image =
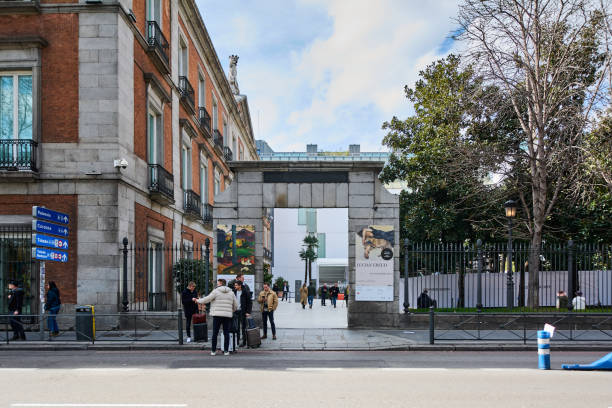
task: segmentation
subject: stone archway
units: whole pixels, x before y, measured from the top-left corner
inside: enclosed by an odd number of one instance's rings
[[[261,290],[263,278],[263,214],[265,208],[348,208],[349,241],[348,256],[350,294],[348,312],[348,324],[349,328],[368,327],[397,327],[399,322],[399,197],[388,192],[377,177],[385,164],[381,162],[361,161],[254,161],[250,162],[232,162],[230,166],[236,177],[227,190],[215,197],[214,226],[216,232],[217,225],[255,225],[255,256],[256,260],[255,291]],[[355,296],[355,235],[359,227],[370,225],[384,225],[393,226],[394,235],[393,258],[393,294],[391,301],[356,301]],[[216,241],[212,253],[216,254]]]

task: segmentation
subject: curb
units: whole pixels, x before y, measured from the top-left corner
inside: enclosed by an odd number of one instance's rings
[[[481,344],[455,344],[415,344],[395,346],[331,347],[318,346],[314,347],[263,348],[253,349],[246,349],[242,352],[255,351],[293,352],[300,351],[393,351],[401,352],[436,351],[457,352],[480,351],[498,352],[519,351],[537,351],[537,345],[511,344],[493,344],[489,343]],[[50,344],[0,345],[0,350],[11,351],[142,351],[195,351],[208,350],[211,346],[207,343],[199,345],[186,345],[170,344],[166,345],[148,344]],[[563,344],[551,345],[551,351],[612,351],[612,344],[598,344]]]

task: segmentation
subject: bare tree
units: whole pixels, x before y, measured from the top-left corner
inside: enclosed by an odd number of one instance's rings
[[[512,173],[513,178],[524,180],[526,184],[517,190],[527,222],[531,245],[528,270],[535,272],[539,270],[543,228],[557,201],[560,191],[572,181],[577,171],[576,160],[583,138],[597,112],[607,105],[606,79],[610,69],[610,54],[606,52],[608,44],[607,27],[609,20],[609,8],[605,3],[586,0],[465,0],[461,6],[458,19],[463,31],[459,38],[464,40],[466,60],[475,66],[486,81],[496,85],[507,95],[523,135],[519,149],[508,157],[508,169],[524,168],[527,174],[523,179]],[[539,288],[538,273],[529,273],[529,307],[539,306]]]

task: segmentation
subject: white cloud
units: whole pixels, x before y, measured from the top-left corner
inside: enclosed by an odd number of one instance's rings
[[[218,34],[223,40],[220,46],[214,41],[222,62],[232,52],[241,55],[238,76],[241,92],[248,94],[254,127],[257,132],[257,111],[260,117],[258,138],[266,139],[275,150],[304,150],[307,143],[315,143],[325,149],[347,148],[348,144],[359,143],[364,150],[380,151],[384,133],[379,127],[393,116],[406,117],[412,109],[403,93],[404,85],[414,86],[419,71],[439,57],[440,45],[456,27],[452,20],[457,11],[457,0],[438,0],[434,2],[395,0],[300,0],[280,2],[226,2],[226,8],[217,9],[218,1],[202,1],[201,8],[211,5],[209,13],[203,13],[209,31],[222,32],[228,29],[216,20],[231,16],[232,33]]]

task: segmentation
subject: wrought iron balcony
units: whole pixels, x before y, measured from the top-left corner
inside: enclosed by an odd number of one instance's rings
[[[223,150],[224,140],[223,141],[223,136],[218,129],[215,129],[213,132],[214,144],[221,150]]]
[[[211,137],[211,118],[205,107],[199,107],[199,111],[200,127],[205,130],[206,136]]]
[[[225,161],[228,162],[233,161],[233,153],[231,149],[227,146],[224,146],[223,149]]]
[[[153,199],[164,204],[173,203],[174,201],[174,184],[173,175],[171,174],[160,165],[154,164],[149,164],[149,190]]]
[[[169,72],[169,59],[168,55],[169,49],[169,44],[164,35],[163,34],[161,29],[156,21],[147,21],[147,33],[148,51],[154,53],[158,56],[165,66],[164,67],[166,72]]]
[[[267,258],[271,259],[272,255],[272,251],[266,248],[263,248],[263,254],[265,258]]]
[[[201,208],[202,204],[200,198],[200,196],[191,190],[186,190],[184,196],[184,208],[185,216],[189,218],[196,219],[201,218],[201,212],[202,212]]]
[[[185,102],[188,107],[193,111],[195,110],[194,95],[194,90],[192,86],[188,80],[186,76],[179,76],[179,88],[181,96],[181,101]]]
[[[0,140],[0,170],[21,171],[30,171],[37,172],[37,142],[30,140],[14,140]]]
[[[206,203],[202,205],[202,219],[204,224],[212,224],[213,218],[213,206],[207,203]]]

